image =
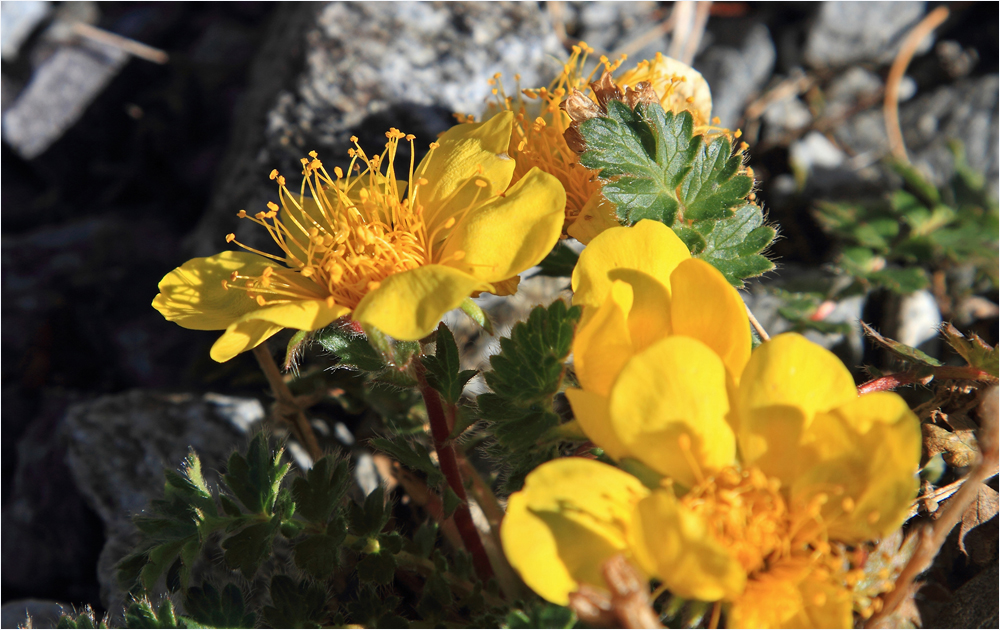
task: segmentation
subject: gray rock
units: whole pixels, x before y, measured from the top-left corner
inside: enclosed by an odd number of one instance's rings
[[[113,616],[121,611],[125,599],[115,579],[114,565],[137,544],[136,531],[130,517],[144,510],[151,500],[162,496],[164,469],[177,469],[191,448],[198,453],[209,485],[217,484],[219,471],[234,448],[246,441],[249,431],[265,417],[260,401],[216,395],[160,394],[134,390],[124,394],[109,396],[70,407],[60,430],[67,452],[67,461],[77,487],[104,522],[107,540],[98,563],[102,602]]]
[[[369,151],[376,151],[385,141],[383,133],[392,125],[417,136],[421,152],[437,134],[453,124],[452,112],[480,114],[491,96],[488,81],[497,71],[503,73],[508,91],[515,89],[513,74],[520,74],[522,86],[547,84],[561,68],[552,58],[564,56],[546,16],[535,3],[338,3],[298,6],[281,15],[254,65],[252,85],[245,109],[236,124],[230,164],[206,214],[188,243],[192,255],[209,255],[224,248],[224,235],[235,230],[240,241],[268,246],[265,233],[246,222],[247,232],[241,232],[234,215],[239,209],[256,210],[277,194],[267,175],[273,167],[287,173],[301,172],[298,160],[310,150],[317,150],[329,164],[347,163],[348,136],[355,134]],[[297,52],[306,45],[304,68],[294,73]],[[292,84],[274,78],[284,72]]]
[[[3,113],[3,139],[26,159],[32,159],[42,154],[78,120],[86,108],[118,73],[128,60],[128,55],[118,49],[86,40],[75,46],[64,46],[36,70],[30,82],[20,94],[14,104]]]
[[[772,142],[779,141],[785,134],[803,129],[812,122],[812,114],[806,105],[797,97],[793,96],[774,102],[766,108],[762,116],[765,125],[764,140]]]
[[[969,165],[984,176],[989,188],[996,197],[1000,166],[998,155],[998,141],[1000,137],[1000,126],[998,122],[998,108],[1000,104],[1000,77],[995,74],[971,79],[967,79],[950,86],[944,86],[927,95],[919,97],[900,108],[900,123],[912,162],[927,173],[939,185],[945,183],[954,171],[953,158],[948,146],[949,140],[956,139],[962,142]]]
[[[806,63],[814,67],[839,67],[861,62],[890,63],[896,54],[905,35],[925,14],[925,2],[883,2],[824,2],[817,15],[807,37],[804,54]],[[933,35],[924,40],[918,50],[919,54],[929,49],[933,43]]]
[[[871,99],[877,96],[882,88],[882,81],[879,76],[859,66],[852,66],[830,82],[825,92],[826,104],[824,115],[831,118],[839,118],[847,115],[849,111],[856,107],[859,101]]]
[[[656,2],[640,1],[638,2],[579,2],[565,3],[576,13],[575,17],[567,15],[567,30],[576,30],[576,38],[585,42],[600,51],[617,55],[620,51],[628,52],[628,60],[625,67],[629,67],[633,61],[653,58],[657,52],[667,53],[669,38],[661,34],[635,49],[632,44],[654,27],[664,18],[663,11]]]
[[[70,611],[73,607],[56,601],[33,599],[20,599],[5,603],[0,610],[0,627],[7,628],[55,628],[61,615]]]
[[[843,164],[847,157],[842,151],[821,133],[817,131],[811,131],[802,138],[794,142],[789,148],[789,161],[794,169],[806,174],[819,168],[833,169]]]
[[[30,36],[32,32],[48,15],[51,9],[51,3],[45,0],[30,0],[19,2],[7,2],[0,4],[0,54],[4,61],[11,61],[16,58],[23,42]]]
[[[776,52],[767,27],[762,24],[736,20],[727,20],[712,33],[715,40],[723,43],[711,46],[702,54],[695,59],[694,67],[701,72],[711,87],[713,102],[713,115],[719,118],[722,126],[733,128],[739,124],[745,107],[750,100],[763,86],[770,76],[776,59]]]

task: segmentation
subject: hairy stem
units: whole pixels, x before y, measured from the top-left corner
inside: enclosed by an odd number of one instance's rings
[[[448,439],[451,431],[448,420],[448,415],[437,391],[428,384],[422,361],[415,361],[419,388],[424,399],[431,427],[433,440],[441,468],[449,486],[461,501],[453,514],[453,518],[461,536],[466,549],[471,555],[478,576],[485,582],[493,575],[493,570],[474,523],[469,509],[467,496],[454,449]]]
[[[291,392],[284,380],[277,365],[265,342],[252,350],[271,387],[277,403],[275,415],[289,423],[297,440],[304,445],[314,462],[319,460],[323,455],[311,426],[302,407]]]
[[[886,375],[864,383],[857,388],[859,395],[880,391],[891,391],[898,387],[919,383],[925,384],[933,378],[944,380],[972,380],[986,382],[996,382],[996,378],[984,371],[971,366],[956,367],[948,366],[934,367],[929,375],[926,371],[909,371]]]

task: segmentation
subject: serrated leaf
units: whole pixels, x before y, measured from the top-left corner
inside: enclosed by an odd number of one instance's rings
[[[446,580],[439,572],[433,572],[425,582],[421,597],[416,607],[417,613],[424,619],[428,621],[435,621],[442,618],[451,608],[454,601],[454,597]]]
[[[536,275],[552,277],[570,277],[579,258],[579,254],[560,240],[553,249],[539,264],[540,270]]]
[[[456,404],[460,398],[465,385],[469,380],[477,374],[476,370],[461,370],[458,349],[452,333],[442,321],[437,328],[435,356],[425,356],[421,359],[426,372],[426,377],[428,384],[441,394],[445,402],[450,405]]]
[[[279,449],[272,454],[265,435],[259,432],[251,441],[245,457],[238,452],[234,452],[228,460],[227,471],[223,478],[226,485],[233,493],[247,511],[253,514],[265,513],[269,516],[277,496],[278,488],[282,479],[289,469],[290,465],[279,463],[284,449]]]
[[[946,323],[940,330],[947,343],[973,367],[980,369],[995,377],[998,377],[998,362],[998,351],[996,347],[991,347],[973,333],[967,338],[950,323]]]
[[[332,575],[335,570],[339,565],[340,548],[345,536],[341,535],[339,539],[324,533],[306,536],[295,544],[293,555],[296,566],[317,579],[324,580]]]
[[[356,569],[359,581],[384,585],[392,583],[397,565],[395,557],[390,553],[381,550],[380,552],[366,555],[357,563]]]
[[[744,203],[730,218],[712,222],[696,222],[691,227],[703,236],[705,244],[702,250],[698,252],[692,251],[696,258],[704,260],[719,269],[730,283],[737,288],[742,288],[746,278],[759,276],[774,268],[774,264],[760,253],[772,243],[776,235],[775,229],[764,224],[762,210],[754,204]]]
[[[418,442],[410,442],[404,438],[398,436],[391,438],[375,438],[371,440],[372,446],[377,449],[386,453],[406,467],[424,472],[427,476],[427,482],[429,486],[439,486],[444,480],[444,476],[433,462],[427,449]]]
[[[348,603],[346,607],[349,617],[354,624],[368,628],[387,628],[398,627],[394,625],[387,625],[394,622],[399,617],[393,617],[392,612],[400,605],[400,598],[392,595],[387,595],[384,590],[371,585],[362,585],[358,592],[357,599]]]
[[[241,571],[247,579],[252,579],[260,565],[271,552],[273,539],[280,525],[280,518],[276,516],[267,522],[252,524],[222,541],[221,546],[225,551],[224,556],[228,565]]]
[[[349,531],[361,540],[379,533],[388,521],[390,513],[385,503],[385,490],[383,486],[379,486],[366,497],[363,505],[359,505],[353,502],[349,503],[348,516]]]
[[[201,587],[192,587],[185,592],[184,606],[188,616],[205,627],[218,628],[250,628],[254,626],[255,614],[246,610],[243,594],[239,587],[232,583],[227,584],[221,593],[210,584],[206,583]]]
[[[286,575],[276,575],[272,578],[270,588],[271,604],[263,608],[262,615],[266,623],[273,628],[318,628],[323,621],[327,596],[326,590],[322,586],[306,581],[296,582]]]
[[[462,503],[462,499],[449,486],[445,488],[442,499],[443,507],[443,515],[445,519],[449,518]]]
[[[298,514],[309,522],[325,525],[351,485],[351,479],[348,462],[328,455],[319,459],[304,477],[298,477],[293,480],[291,491]]]
[[[563,629],[572,628],[576,622],[576,617],[572,609],[547,602],[534,602],[525,610],[511,610],[506,619],[505,626],[512,629],[525,630],[532,628]]]
[[[868,336],[878,345],[884,348],[901,360],[909,362],[918,365],[936,367],[944,365],[939,361],[919,350],[883,336],[863,321],[860,322],[864,333]]]
[[[423,558],[429,558],[434,548],[437,537],[438,525],[435,521],[428,521],[419,526],[411,541],[406,544],[413,552],[416,555]]]
[[[334,324],[317,332],[315,339],[324,349],[338,357],[342,365],[354,367],[362,371],[377,372],[387,367],[380,353],[374,349],[365,337]]]

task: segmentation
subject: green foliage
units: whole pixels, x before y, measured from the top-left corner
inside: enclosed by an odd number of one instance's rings
[[[236,451],[231,455],[227,464],[227,471],[222,480],[247,512],[254,514],[271,515],[277,498],[279,485],[290,468],[290,464],[281,462],[283,448],[272,453],[263,434],[259,432],[251,441],[246,457]]]
[[[861,322],[864,333],[875,342],[878,346],[882,347],[888,351],[896,358],[916,367],[937,367],[943,365],[940,361],[915,348],[906,345],[900,342],[887,338],[880,334],[867,324],[865,322]]]
[[[95,614],[89,605],[83,611],[70,614],[64,614],[60,616],[56,627],[60,629],[75,630],[79,630],[104,629],[108,627],[105,619],[97,619]]]
[[[316,332],[315,341],[326,350],[339,358],[340,364],[369,372],[379,372],[385,369],[386,365],[380,353],[373,348],[364,335],[358,334],[344,327],[333,325]]]
[[[189,617],[202,626],[217,628],[250,628],[254,626],[256,617],[255,613],[247,611],[242,592],[236,585],[229,583],[223,589],[221,593],[210,584],[206,584],[201,587],[193,587],[188,590],[184,599],[184,607]]]
[[[337,460],[328,456],[317,461],[304,477],[296,477],[292,483],[292,495],[295,502],[297,514],[309,522],[325,526],[347,491],[351,482],[349,468],[347,460]]]
[[[375,438],[370,442],[373,447],[384,452],[406,467],[423,472],[427,475],[427,485],[434,487],[444,482],[444,477],[432,460],[428,451],[422,444],[409,441],[401,436],[392,438]]]
[[[582,123],[580,129],[587,143],[587,151],[580,157],[583,166],[600,171],[604,196],[615,205],[618,219],[625,225],[632,225],[644,218],[659,221],[672,228],[685,243],[693,255],[715,265],[735,287],[743,287],[745,278],[760,276],[775,267],[762,253],[775,238],[776,230],[764,224],[762,209],[747,200],[753,186],[753,179],[743,166],[741,154],[735,153],[726,133],[710,137],[694,135],[692,117],[688,112],[668,113],[658,104],[638,105],[634,111],[620,101],[610,101],[607,116],[593,118]]]
[[[178,618],[171,600],[165,598],[158,607],[154,607],[148,598],[143,597],[132,602],[125,611],[125,623],[128,628],[154,629],[169,628],[184,628],[189,626]]]
[[[262,614],[264,621],[272,628],[320,628],[325,616],[326,590],[322,586],[306,581],[296,581],[285,575],[276,575],[271,579],[270,591],[271,605],[264,606]]]
[[[812,330],[826,334],[848,334],[852,328],[848,322],[830,322],[812,319],[825,300],[825,294],[818,292],[795,292],[772,288],[771,292],[782,301],[782,305],[778,307],[778,314],[792,324],[791,332],[801,332]]]
[[[537,275],[553,277],[570,277],[580,256],[574,250],[563,242],[559,241],[553,249],[539,264],[540,270]]]
[[[1000,368],[997,347],[991,347],[979,337],[973,333],[967,338],[953,326],[949,323],[942,327],[941,332],[948,344],[973,367],[977,368],[995,377],[999,376]]]
[[[841,270],[854,278],[865,288],[885,288],[901,295],[929,286],[929,273],[949,270],[959,266],[971,265],[979,277],[996,286],[998,265],[997,250],[998,214],[996,200],[989,199],[981,178],[966,166],[960,146],[953,145],[956,163],[956,174],[948,185],[937,188],[909,164],[892,160],[888,165],[902,177],[904,185],[886,198],[869,203],[820,203],[814,213],[822,228],[842,240],[844,247],[838,263]],[[961,297],[972,290],[972,285],[948,287],[953,297]]]
[[[500,450],[496,455],[509,467],[505,489],[513,491],[522,485],[524,475],[534,467],[555,455],[553,445],[539,445],[540,438],[550,429],[560,424],[560,417],[553,409],[553,397],[561,387],[565,369],[564,363],[570,352],[574,331],[581,314],[580,307],[569,307],[563,302],[558,300],[547,308],[537,307],[532,310],[527,321],[515,325],[509,338],[501,338],[501,351],[490,359],[492,370],[484,375],[492,391],[479,396],[477,400],[481,417],[488,422],[488,429],[495,438]]]
[[[435,355],[422,357],[423,366],[426,370],[426,377],[428,384],[441,394],[444,401],[450,405],[456,404],[460,398],[466,383],[477,374],[477,370],[461,370],[458,349],[452,333],[442,321],[437,328]]]
[[[524,609],[514,609],[509,612],[505,621],[504,626],[511,629],[525,630],[533,628],[566,629],[574,627],[576,623],[576,617],[571,609],[535,599]]]
[[[382,530],[392,515],[385,502],[385,490],[383,486],[379,486],[367,496],[363,504],[350,503],[348,508],[347,517],[349,532],[360,539],[368,538],[377,534]]]

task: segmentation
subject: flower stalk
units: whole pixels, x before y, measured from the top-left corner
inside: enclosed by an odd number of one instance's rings
[[[432,435],[440,466],[449,486],[461,501],[453,515],[454,520],[466,549],[471,555],[476,573],[484,583],[494,574],[491,564],[469,510],[467,496],[454,449],[448,439],[451,432],[454,416],[454,409],[449,414],[438,392],[427,382],[424,365],[419,361],[415,362],[419,389],[425,402],[431,428]]]
[[[322,451],[302,407],[291,392],[284,380],[270,351],[265,343],[253,348],[253,352],[271,387],[276,400],[275,416],[289,423],[297,440],[304,445],[313,461],[318,461],[323,455]]]

